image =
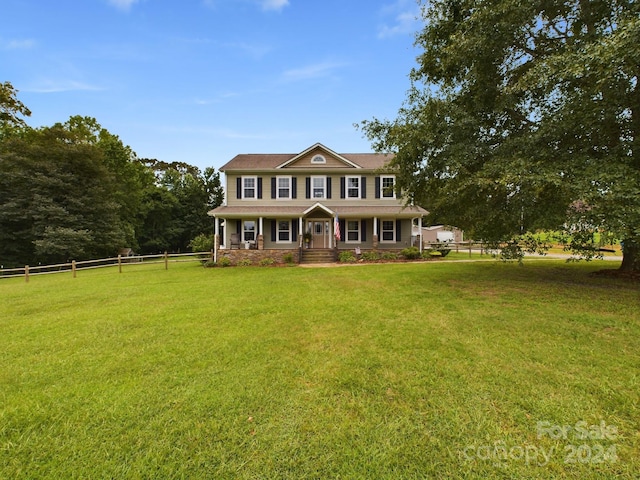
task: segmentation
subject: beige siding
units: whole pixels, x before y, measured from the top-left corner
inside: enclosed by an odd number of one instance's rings
[[[311,163],[311,159],[316,156],[316,152],[302,157],[281,170],[296,169],[301,169],[299,168],[318,170],[324,170],[328,168],[336,168],[353,169],[354,171],[358,171],[358,169],[346,164],[342,161],[328,155],[322,155],[328,163]]]
[[[320,172],[307,171],[302,173],[281,170],[270,173],[257,174],[256,177],[262,178],[262,199],[247,200],[237,199],[237,178],[242,175],[227,174],[227,186],[226,190],[227,200],[227,205],[232,206],[255,204],[266,206],[309,206],[317,201],[325,205],[329,208],[337,206],[352,205],[363,206],[367,205],[378,206],[385,205],[390,206],[403,205],[402,199],[390,198],[375,198],[375,180],[376,174],[359,171],[351,171],[340,174],[333,173],[329,175],[324,175]],[[297,199],[282,199],[272,198],[271,183],[271,177],[290,176],[297,179]],[[351,199],[347,198],[340,198],[340,191],[341,177],[350,177],[348,176],[366,177],[366,198]],[[306,197],[306,177],[322,176],[331,178],[331,198],[317,199]]]
[[[296,160],[296,161],[286,166],[285,169],[310,169],[317,170],[315,169],[341,168],[359,170],[354,167],[335,157],[326,153],[325,151],[314,150]],[[312,163],[312,160],[316,155],[320,155],[326,159],[326,163]]]

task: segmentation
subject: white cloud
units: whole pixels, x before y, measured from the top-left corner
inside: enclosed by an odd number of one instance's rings
[[[287,81],[299,81],[330,76],[337,68],[339,68],[345,65],[341,63],[331,62],[322,62],[299,68],[287,70],[283,74],[283,78]]]
[[[32,39],[13,39],[15,40],[0,41],[0,49],[7,50],[20,50],[33,48],[36,45],[36,41]]]
[[[228,43],[224,44],[225,47],[239,50],[243,52],[253,58],[257,59],[262,58],[266,55],[271,51],[272,51],[272,47],[266,44],[262,44],[254,43],[237,42],[235,43]]]
[[[233,98],[241,96],[241,94],[236,92],[229,92],[218,95],[216,98],[211,99],[203,98],[198,98],[194,100],[194,104],[201,106],[205,106],[222,103],[224,101],[230,98]]]
[[[131,7],[134,4],[138,2],[138,0],[108,0],[109,4],[121,10],[128,11]]]
[[[379,29],[378,34],[378,38],[387,38],[399,35],[407,35],[412,34],[418,31],[421,25],[420,6],[406,0],[398,0],[393,4],[388,5],[382,9],[382,15],[392,17],[394,19],[388,23],[383,24]]]
[[[23,89],[26,91],[37,93],[57,93],[75,91],[101,91],[105,88],[76,81],[63,81],[45,80],[33,87]]]
[[[245,3],[248,3],[254,5],[260,6],[264,11],[280,11],[285,7],[290,5],[290,0],[241,0]],[[223,4],[232,4],[240,0],[202,0],[203,5],[210,8],[215,9],[219,6]]]
[[[260,0],[263,10],[280,10],[289,5],[289,0]]]

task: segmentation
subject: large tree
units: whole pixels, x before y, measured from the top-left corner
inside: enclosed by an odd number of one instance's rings
[[[17,99],[17,91],[10,82],[2,82],[0,85],[0,138],[11,129],[22,128],[26,126],[23,116],[27,117],[31,115],[30,111],[22,102]]]
[[[124,235],[117,217],[118,204],[114,194],[114,177],[103,164],[101,151],[94,146],[78,142],[61,125],[35,130],[27,129],[19,135],[15,134],[0,143],[0,257],[5,265],[65,262],[74,259],[81,260],[111,255],[123,245]]]
[[[146,253],[154,253],[165,250],[178,251],[186,251],[191,241],[200,234],[213,234],[212,220],[206,213],[223,202],[223,191],[218,172],[208,166],[203,173],[197,167],[181,162],[165,162],[154,159],[143,159],[144,164],[155,172],[156,182],[145,189],[143,199],[144,219],[139,238],[141,250]]]
[[[95,118],[78,116],[73,116],[63,124],[56,124],[56,126],[65,130],[74,142],[93,146],[101,153],[101,161],[104,166],[113,176],[113,194],[117,209],[119,227],[124,234],[123,245],[137,249],[139,245],[137,240],[142,228],[141,212],[143,208],[143,197],[145,189],[154,184],[154,176],[152,171],[138,159],[132,148],[124,144],[118,136],[113,134],[99,124]]]
[[[640,48],[640,4],[634,0],[485,0],[430,0],[421,7],[425,26],[415,39],[422,51],[410,75],[412,86],[396,120],[366,120],[361,126],[377,150],[394,152],[399,186],[409,192],[414,201],[428,208],[434,221],[456,224],[472,232],[478,238],[501,241],[533,229],[563,229],[570,232],[574,247],[593,253],[592,233],[597,230],[609,232],[623,240],[623,270],[640,270]]]

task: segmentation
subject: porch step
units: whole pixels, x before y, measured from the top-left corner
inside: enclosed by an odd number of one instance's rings
[[[302,254],[301,263],[309,264],[312,263],[333,263],[337,261],[336,255],[334,249],[303,249]]]

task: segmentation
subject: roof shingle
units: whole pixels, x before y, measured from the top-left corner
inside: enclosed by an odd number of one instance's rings
[[[239,170],[271,170],[297,157],[300,154],[239,154],[220,168],[221,172]],[[389,154],[369,153],[339,154],[339,155],[364,169],[376,170],[384,167],[388,162],[392,160],[393,156]]]

